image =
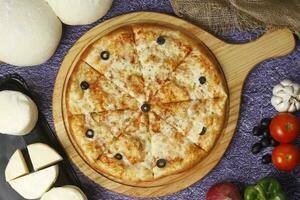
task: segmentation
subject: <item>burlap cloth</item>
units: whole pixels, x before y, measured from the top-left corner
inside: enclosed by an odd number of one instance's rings
[[[289,28],[299,35],[300,31],[300,0],[171,0],[172,7],[177,15],[197,24],[209,31],[215,33],[223,33],[231,31],[236,28],[242,31],[250,31],[259,28],[272,28],[287,27]]]

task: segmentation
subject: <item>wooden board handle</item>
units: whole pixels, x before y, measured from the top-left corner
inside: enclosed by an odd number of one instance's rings
[[[213,52],[217,58],[221,65],[223,69],[229,86],[235,82],[235,80],[244,80],[253,67],[264,60],[289,54],[295,47],[295,39],[292,33],[289,29],[281,29],[277,30],[269,31],[259,38],[251,42],[244,44],[231,44],[225,43],[218,48],[216,48]]]

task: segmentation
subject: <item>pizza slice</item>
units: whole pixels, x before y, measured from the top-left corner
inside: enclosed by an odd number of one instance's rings
[[[186,57],[186,58],[170,75],[167,82],[163,85],[159,91],[153,96],[149,102],[153,104],[162,103],[185,101],[192,100],[196,100],[209,99],[221,97],[227,97],[226,92],[225,83],[220,70],[217,64],[206,51],[204,48],[198,45],[193,48],[192,52]]]
[[[184,137],[184,135],[179,132],[160,117],[151,111],[149,114],[149,130],[151,137],[151,154],[153,158],[154,162],[153,170],[154,178],[158,178],[183,171],[193,166],[201,160],[207,155],[207,152],[197,146]]]
[[[69,117],[70,125],[70,130],[72,131],[75,141],[81,150],[82,154],[92,163],[95,168],[107,175],[109,175],[126,180],[138,181],[145,180],[152,180],[153,177],[151,169],[148,163],[143,161],[147,159],[151,159],[148,154],[150,145],[150,141],[148,133],[148,118],[145,113],[129,110],[119,111],[114,111],[99,113],[93,113],[90,115],[77,115]]]
[[[109,146],[103,154],[98,158],[97,165],[103,170],[107,173],[119,178],[123,180],[136,181],[148,181],[153,179],[152,168],[152,158],[149,150],[150,148],[150,140],[148,132],[148,117],[146,113],[127,111],[115,113],[119,117],[115,119],[114,113],[109,112],[108,115],[102,115],[97,117],[96,121],[106,124],[109,127],[113,127],[111,131],[120,133]],[[118,131],[116,127],[121,127]]]
[[[69,126],[72,133],[72,137],[76,144],[79,148],[82,155],[91,162],[94,163],[102,154],[115,139],[114,135],[109,132],[107,127],[99,126],[97,122],[89,115],[74,115],[69,117]]]
[[[218,99],[212,99],[200,101],[190,101],[186,102],[170,103],[158,105],[153,105],[152,110],[169,124],[191,141],[206,151],[209,151],[213,146],[215,142],[220,134],[223,127],[225,111],[224,111],[226,100],[225,98],[220,98]]]
[[[85,114],[93,112],[100,112],[109,110],[126,109],[128,108],[133,109],[138,109],[139,104],[134,98],[125,93],[105,77],[96,71],[86,63],[80,62],[75,68],[70,78],[67,89],[66,98],[69,114]]]
[[[191,50],[191,45],[192,41],[186,36],[179,31],[162,26],[151,24],[138,24],[132,26],[133,28],[136,46],[137,53],[138,53],[139,60],[142,66],[142,72],[144,79],[145,83],[147,100],[154,95],[168,77],[171,72],[175,70],[175,69],[181,62],[187,56]]]
[[[88,48],[82,56],[82,59],[114,83],[124,91],[137,99],[141,103],[145,102],[144,87],[144,80],[142,74],[140,65],[137,56],[135,49],[135,43],[132,30],[130,27],[123,27],[115,30],[109,34],[104,36],[92,44]]]

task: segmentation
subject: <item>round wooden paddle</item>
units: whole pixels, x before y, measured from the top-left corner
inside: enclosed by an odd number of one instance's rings
[[[101,186],[116,192],[128,195],[142,197],[154,197],[166,195],[179,191],[187,187],[200,180],[206,175],[215,167],[222,157],[230,143],[235,131],[239,115],[241,94],[243,85],[247,75],[254,66],[264,60],[271,58],[285,55],[291,52],[295,47],[295,41],[292,33],[287,29],[282,29],[268,32],[258,39],[252,42],[245,44],[228,44],[200,28],[179,18],[159,13],[145,12],[137,12],[113,18],[100,24],[88,32],[77,41],[67,54],[62,64],[56,79],[53,98],[53,112],[55,128],[59,139],[73,163],[77,166],[82,173]],[[228,87],[229,93],[229,106],[227,118],[224,129],[221,135],[213,149],[205,159],[194,167],[181,173],[163,178],[152,182],[143,182],[132,185],[120,183],[111,177],[105,177],[91,168],[82,158],[79,154],[68,136],[68,127],[65,110],[65,99],[66,83],[81,54],[88,45],[110,31],[116,28],[127,24],[136,23],[146,23],[148,22],[161,24],[178,29],[193,35],[203,42],[214,55],[219,63],[224,73]]]

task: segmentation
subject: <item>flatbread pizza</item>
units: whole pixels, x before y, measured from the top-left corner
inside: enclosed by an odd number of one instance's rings
[[[217,63],[201,42],[176,29],[154,24],[133,24],[118,28],[91,43],[84,51],[68,79],[65,102],[67,111],[68,133],[76,149],[87,163],[94,169],[105,176],[109,176],[126,183],[156,180],[166,176],[180,173],[194,166],[206,157],[214,146],[223,129],[226,114],[227,96],[225,81]]]

